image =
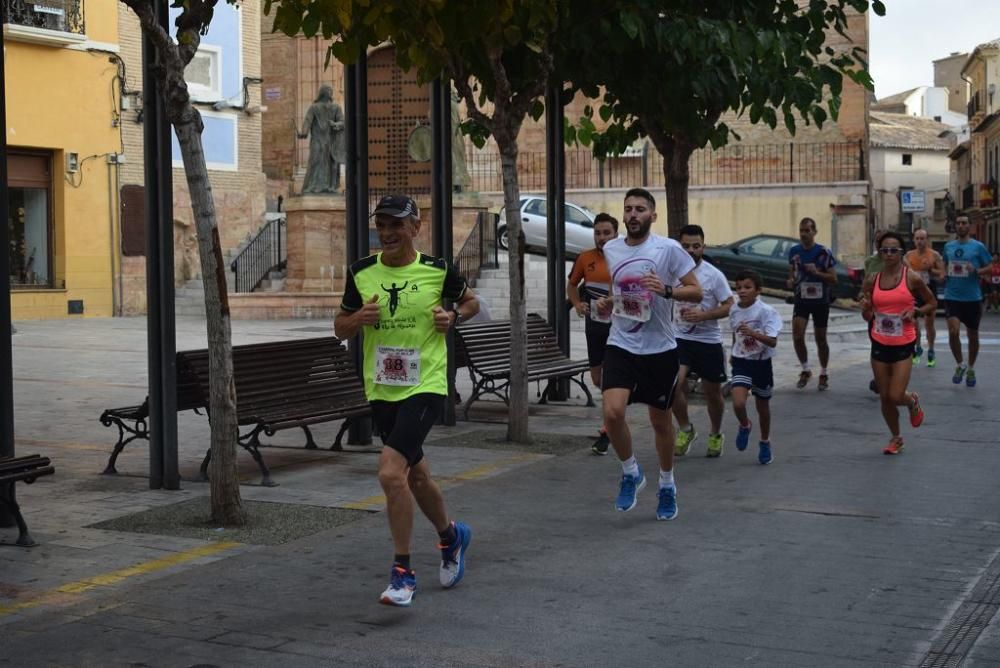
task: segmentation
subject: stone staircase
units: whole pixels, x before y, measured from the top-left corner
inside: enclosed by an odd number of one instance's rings
[[[193,316],[204,317],[205,313],[204,290],[203,279],[200,272],[197,276],[175,290],[175,315],[180,316]],[[280,293],[284,291],[286,271],[274,271],[269,274],[254,291],[254,294],[261,293]],[[231,295],[235,284],[235,273],[231,270],[230,266],[234,258],[248,245],[252,237],[244,239],[235,249],[229,249],[224,252],[223,258],[226,274],[226,279]],[[282,230],[282,244],[286,244],[285,233]]]

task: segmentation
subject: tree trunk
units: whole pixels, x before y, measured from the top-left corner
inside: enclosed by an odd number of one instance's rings
[[[508,440],[517,443],[529,443],[528,393],[526,341],[526,315],[524,270],[525,238],[522,227],[519,203],[519,188],[517,170],[518,147],[515,138],[497,137],[501,160],[508,240],[509,276],[509,317],[511,324],[511,372],[509,385],[508,428]]]
[[[664,143],[666,150],[662,150],[667,204],[668,237],[678,239],[681,228],[689,223],[688,190],[690,177],[689,168],[689,161],[694,149],[694,145],[681,139],[670,137]]]
[[[216,212],[201,139],[202,124],[197,111],[189,104],[177,114],[167,113],[176,130],[181,152],[196,225],[205,297],[210,379],[211,453],[210,473],[212,522],[224,526],[238,526],[245,524],[246,518],[240,494],[236,455],[238,432],[236,395],[233,373],[231,327],[225,271],[217,224]]]

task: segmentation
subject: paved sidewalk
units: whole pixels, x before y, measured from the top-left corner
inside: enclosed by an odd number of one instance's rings
[[[18,492],[40,546],[30,551],[0,546],[0,664],[21,666],[92,666],[563,665],[800,666],[919,665],[949,630],[971,627],[964,611],[975,601],[987,623],[997,608],[997,587],[982,588],[1000,576],[1000,511],[995,472],[1000,469],[996,379],[1000,368],[1000,318],[987,316],[977,389],[953,385],[948,350],[939,344],[939,369],[915,368],[913,387],[920,391],[929,419],[919,431],[906,430],[908,451],[895,459],[879,454],[886,439],[876,397],[869,393],[865,343],[836,343],[830,392],[796,391],[791,341],[781,340],[774,407],[774,465],[764,468],[732,446],[736,421],[726,414],[726,454],[719,460],[703,459],[704,436],[677,465],[680,518],[671,524],[653,521],[654,486],[645,489],[636,510],[624,515],[611,510],[620,470],[612,458],[593,458],[585,448],[560,456],[482,449],[483,430],[503,431],[503,426],[472,422],[435,430],[434,439],[466,438],[468,447],[427,446],[434,471],[445,476],[450,509],[474,527],[467,578],[454,592],[436,587],[436,535],[418,519],[414,556],[421,589],[412,610],[387,609],[375,602],[386,581],[391,546],[382,513],[281,546],[265,547],[85,529],[94,522],[208,493],[203,483],[185,482],[183,492],[150,491],[142,474],[148,451],[144,445],[126,451],[118,479],[98,476],[114,439],[95,419],[103,408],[140,401],[145,392],[144,320],[19,323],[14,345],[18,451],[52,455],[58,473]],[[281,487],[243,486],[244,498],[335,507],[378,506],[373,454],[264,450]],[[533,430],[590,436],[600,413],[575,403],[533,409]],[[236,342],[320,335],[321,322],[237,323]],[[191,474],[208,440],[203,418],[192,416],[181,421],[183,470]],[[1000,666],[1000,622],[992,619],[965,665]],[[631,411],[640,462],[655,481],[655,463],[642,410]],[[203,322],[179,324],[179,349],[204,345]],[[253,464],[240,456],[247,482],[257,481]],[[703,407],[697,408],[696,425],[706,427]]]

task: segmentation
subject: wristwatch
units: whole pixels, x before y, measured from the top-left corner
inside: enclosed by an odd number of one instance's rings
[[[673,291],[673,287],[668,285],[664,285],[664,294],[661,296],[665,299],[672,299]]]

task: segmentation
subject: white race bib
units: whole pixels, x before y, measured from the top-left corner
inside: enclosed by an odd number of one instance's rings
[[[376,347],[374,383],[382,385],[395,386],[415,386],[420,384],[420,349],[385,346]]]
[[[647,291],[639,291],[637,292],[627,292],[614,296],[614,303],[613,314],[616,316],[640,322],[646,322],[650,320],[652,312],[652,306],[651,302],[653,297],[652,293]]]
[[[595,322],[604,323],[611,323],[611,315],[602,317],[599,312],[597,306],[598,299],[591,299],[590,306],[590,319]]]
[[[823,298],[823,284],[819,282],[809,281],[800,283],[800,298],[805,299],[813,300]]]
[[[763,344],[755,338],[735,332],[735,340],[733,348],[733,357],[750,358],[761,353],[763,349]]]
[[[928,271],[921,271],[920,270],[919,275],[925,284],[930,284],[930,275]]]
[[[898,338],[903,336],[903,321],[901,315],[893,315],[881,313],[876,313],[874,321],[874,330],[877,334],[888,337]]]
[[[991,283],[995,285],[1000,283],[1000,275],[992,275],[991,278]]]
[[[973,272],[972,262],[967,261],[953,260],[948,263],[948,276],[955,278],[964,278],[970,276]]]

